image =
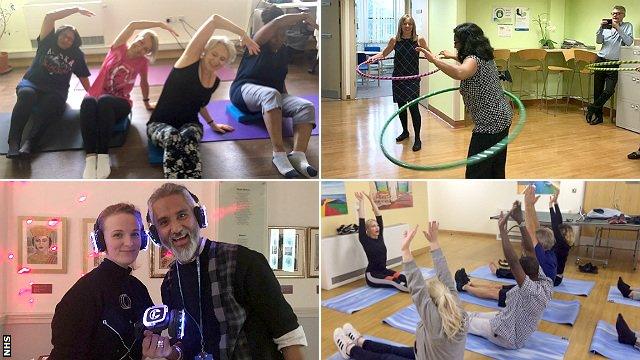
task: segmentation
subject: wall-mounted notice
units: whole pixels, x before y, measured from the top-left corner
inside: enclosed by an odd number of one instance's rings
[[[268,256],[269,240],[265,238],[265,230],[267,226],[266,197],[266,182],[228,182],[220,182],[218,208],[213,213],[214,217],[219,219],[218,233],[219,241],[239,244],[264,254]]]
[[[492,17],[492,21],[500,25],[513,25],[514,21],[513,16],[513,8],[507,7],[497,7],[493,9]]]
[[[528,7],[516,7],[515,16],[515,25],[514,27],[515,31],[529,31],[530,23],[530,16]]]
[[[511,38],[512,36],[512,29],[513,29],[511,25],[498,25],[498,36],[504,38]]]

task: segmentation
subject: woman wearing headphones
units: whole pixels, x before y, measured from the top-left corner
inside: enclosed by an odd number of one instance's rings
[[[132,270],[131,266],[135,261],[140,250],[146,248],[147,238],[139,210],[130,204],[120,203],[106,207],[99,215],[91,236],[97,251],[106,253],[106,258],[100,265],[76,282],[57,305],[52,323],[52,341],[53,347],[49,360],[68,359],[96,359],[137,360],[142,359],[142,334],[135,331],[134,324],[141,321],[145,310],[154,304],[147,289],[142,282],[130,274]],[[178,359],[181,352],[174,347],[168,359]]]

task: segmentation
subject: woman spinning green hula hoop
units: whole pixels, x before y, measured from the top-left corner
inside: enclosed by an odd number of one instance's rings
[[[509,136],[509,131],[513,115],[512,109],[504,95],[490,43],[480,27],[472,23],[463,23],[454,29],[454,44],[457,54],[446,51],[439,52],[444,59],[456,59],[460,64],[450,64],[437,57],[426,49],[419,47],[415,49],[420,52],[432,63],[443,72],[454,79],[460,80],[460,91],[466,108],[473,118],[474,126],[466,160],[432,166],[412,167],[421,170],[431,170],[447,168],[467,164],[465,178],[483,178],[504,179],[507,151],[507,145],[517,134]],[[521,111],[521,124],[524,123],[524,108],[519,104]],[[456,89],[447,89],[431,95],[437,94]]]

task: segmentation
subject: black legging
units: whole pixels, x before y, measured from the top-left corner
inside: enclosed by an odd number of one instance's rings
[[[501,151],[492,157],[472,165],[468,165],[466,169],[465,178],[470,179],[505,179],[505,169],[507,153],[507,146]],[[491,147],[508,135],[509,127],[501,132],[496,134],[472,133],[470,144],[469,143],[468,157],[479,153]]]
[[[113,128],[117,120],[123,118],[131,111],[131,107],[126,99],[110,95],[102,95],[98,98],[89,96],[85,97],[81,105],[80,115],[83,140],[86,153],[107,154]]]
[[[420,138],[421,121],[421,116],[419,110],[419,104],[417,103],[409,107],[411,115],[414,130],[415,138],[418,139]],[[399,113],[399,116],[401,123],[404,134],[408,132],[408,124],[407,113],[406,109]],[[409,102],[398,102],[398,107],[400,108]]]
[[[400,347],[377,342],[369,340],[365,340],[362,347],[354,346],[351,350],[351,358],[358,360],[396,360],[415,359],[415,349],[412,347]]]
[[[8,140],[9,144],[19,145],[22,139],[26,140],[37,141],[44,131],[46,127],[46,123],[54,120],[64,112],[66,105],[66,100],[59,95],[53,92],[45,92],[29,87],[22,87],[16,90],[17,97],[17,101],[13,109]],[[32,126],[29,134],[23,137],[23,131],[30,117],[32,118]]]

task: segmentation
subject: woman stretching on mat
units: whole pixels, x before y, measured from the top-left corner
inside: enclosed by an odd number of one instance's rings
[[[55,30],[55,21],[60,20],[76,13],[89,17],[96,16],[92,12],[80,7],[74,7],[51,11],[45,17],[37,40],[38,46],[34,60],[24,76],[16,88],[17,101],[13,109],[8,140],[9,149],[6,154],[7,158],[16,158],[20,156],[29,156],[34,149],[47,126],[59,118],[64,112],[72,73],[78,77],[84,89],[88,91],[90,84],[88,78],[90,74],[85,61],[84,53],[79,49],[82,42],[77,30],[72,25],[64,25]],[[22,134],[30,117],[33,122],[29,134]]]
[[[287,48],[284,43],[286,36],[285,31],[292,26],[302,22],[314,28],[319,28],[309,13],[284,14],[282,10],[273,4],[262,11],[261,20],[265,25],[257,31],[253,38],[262,48],[261,54],[245,53],[240,63],[236,78],[230,86],[230,99],[234,106],[246,113],[262,113],[272,144],[272,161],[280,174],[287,178],[312,177],[317,176],[317,170],[309,164],[305,154],[312,131],[315,126],[315,108],[312,102],[288,93],[285,83],[288,70],[288,59]],[[283,117],[291,117],[293,121],[293,150],[287,155],[283,142]]]
[[[356,192],[355,195],[359,204],[358,208],[359,224],[358,228],[359,234],[359,240],[364,250],[367,257],[368,263],[365,274],[365,279],[368,286],[375,287],[392,287],[404,292],[408,292],[407,281],[405,275],[390,269],[386,269],[387,255],[387,250],[384,242],[383,233],[383,221],[379,210],[373,199],[373,194],[367,195],[362,192]],[[370,203],[376,219],[369,219],[365,221],[364,198],[366,196]]]
[[[525,205],[529,202],[531,209],[524,211],[527,215],[531,210],[532,214],[528,228],[536,229],[534,234],[531,235],[535,247],[537,242],[541,244],[542,250],[537,258],[547,276],[551,278],[553,274],[552,268],[554,255],[556,258],[556,274],[554,280],[554,286],[560,285],[562,281],[566,263],[570,250],[574,243],[574,234],[573,229],[570,225],[564,224],[561,212],[557,201],[560,191],[558,187],[552,184],[554,188],[554,194],[550,197],[549,208],[553,234],[555,242],[551,242],[550,234],[547,228],[539,228],[537,217],[533,206],[539,197],[534,197],[535,189],[533,185],[524,191],[529,193],[525,199]],[[513,279],[513,275],[508,269],[500,268],[493,262],[489,264],[491,270],[497,277]],[[548,250],[551,243],[552,244],[551,250]]]
[[[368,59],[367,62],[371,63],[386,58],[394,50],[394,63],[393,76],[410,76],[419,74],[419,57],[415,50],[417,46],[429,50],[426,41],[423,37],[416,34],[415,20],[409,14],[405,14],[399,20],[396,36],[390,39],[387,46],[384,50]],[[392,87],[393,101],[398,104],[399,108],[419,97],[420,89],[420,78],[417,79],[392,81]],[[421,147],[420,131],[421,127],[421,116],[419,110],[419,104],[417,103],[409,107],[411,114],[414,132],[414,144],[412,148],[413,151],[419,151]],[[406,109],[399,113],[399,116],[403,131],[396,139],[397,143],[409,138],[407,113]]]
[[[496,345],[509,349],[518,349],[523,347],[528,339],[535,331],[546,307],[552,296],[552,280],[545,276],[543,271],[535,257],[523,247],[523,255],[519,259],[509,239],[507,231],[507,217],[520,207],[517,200],[513,206],[512,211],[508,214],[500,213],[499,226],[504,255],[513,272],[517,284],[505,294],[506,307],[498,312],[469,312],[469,325],[468,332],[485,338]],[[521,232],[524,242],[530,243],[529,234],[526,228],[521,227]],[[460,290],[461,283],[456,273],[457,290]]]
[[[111,171],[110,160],[108,150],[114,124],[131,112],[132,102],[130,96],[136,77],[140,74],[140,87],[146,109],[153,110],[153,106],[149,101],[149,86],[147,78],[149,61],[153,59],[158,48],[158,38],[156,33],[146,29],[155,28],[162,28],[177,36],[179,35],[163,22],[135,21],[128,24],[120,33],[113,43],[101,67],[99,74],[89,90],[81,105],[80,114],[82,134],[86,156],[85,168],[83,174],[83,179],[107,179]],[[136,30],[142,30],[131,43],[126,44]]]
[[[468,152],[469,157],[490,148],[508,135],[513,112],[503,93],[490,42],[485,36],[481,28],[472,23],[464,23],[454,28],[454,44],[457,55],[445,50],[439,53],[446,59],[456,59],[460,64],[450,64],[438,58],[427,49],[416,48],[421,52],[437,67],[453,79],[460,80],[460,90],[465,106],[474,119],[474,126]],[[493,156],[475,164],[466,166],[465,178],[487,178],[504,179],[507,150],[506,146],[502,151]]]
[[[632,330],[630,328],[620,313],[619,313],[617,317],[616,325],[616,329],[618,336],[618,341],[623,344],[631,345],[638,350],[640,350],[640,335],[638,335]]]
[[[429,223],[429,231],[422,231],[429,242],[431,254],[437,275],[437,279],[425,281],[410,251],[410,244],[417,230],[417,226],[410,231],[406,232],[402,247],[404,268],[409,280],[412,298],[420,317],[416,330],[416,336],[415,347],[398,347],[363,339],[361,335],[352,325],[348,323],[334,331],[334,340],[344,358],[369,359],[463,359],[464,355],[467,329],[467,315],[461,306],[455,286],[445,258],[438,241],[438,223],[433,221]]]
[[[238,26],[221,16],[214,14],[207,19],[196,32],[181,56],[176,62],[165,83],[159,99],[147,125],[147,136],[154,145],[164,148],[163,169],[165,178],[202,178],[202,172],[199,145],[203,135],[203,128],[198,117],[198,112],[215,131],[233,130],[222,125],[215,124],[206,107],[220,82],[217,73],[225,64],[232,63],[235,57],[235,46],[225,37],[211,37],[216,29],[226,30],[241,36],[242,42],[253,55],[259,51],[259,46]]]

